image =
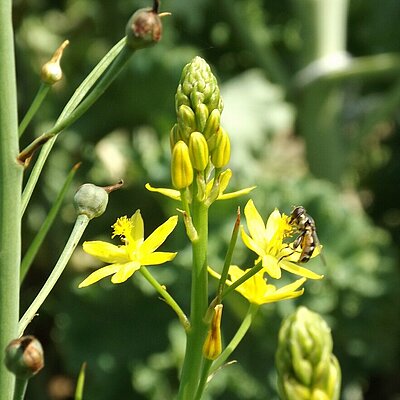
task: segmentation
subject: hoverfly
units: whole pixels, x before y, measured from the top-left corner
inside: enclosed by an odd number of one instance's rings
[[[316,226],[314,221],[312,217],[306,213],[305,207],[300,206],[296,206],[291,213],[289,219],[289,223],[299,234],[292,244],[294,249],[300,246],[301,250],[301,253],[299,257],[298,262],[305,263],[309,261],[313,254],[316,247],[320,244],[316,231]],[[323,262],[325,263],[324,259],[322,258]]]

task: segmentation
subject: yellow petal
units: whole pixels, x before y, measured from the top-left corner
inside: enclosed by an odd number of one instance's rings
[[[318,280],[323,278],[323,275],[319,275],[306,268],[300,266],[284,259],[282,260],[281,260],[279,264],[281,268],[291,273],[311,279],[318,279]]]
[[[140,269],[141,265],[139,263],[135,262],[131,262],[123,265],[121,267],[112,277],[111,279],[112,283],[116,284],[125,282],[128,278],[130,278],[134,273],[135,272]]]
[[[101,241],[85,241],[82,246],[84,251],[89,254],[101,260],[101,261],[114,264],[115,263],[123,263],[129,261],[129,258],[126,251],[126,246],[116,246],[110,243],[105,242]]]
[[[148,190],[152,192],[156,192],[161,194],[172,199],[180,201],[181,199],[180,192],[177,190],[172,189],[168,188],[156,188],[152,187],[148,182],[145,186],[147,190]]]
[[[244,243],[249,249],[253,251],[257,254],[261,256],[262,255],[265,253],[264,249],[249,236],[247,234],[244,230],[242,226],[241,228],[241,236]]]
[[[232,172],[231,169],[228,168],[220,174],[220,193],[223,193],[226,189],[232,176]]]
[[[170,261],[174,259],[177,253],[175,252],[154,252],[139,258],[141,259],[140,260],[140,264],[143,265],[158,265]]]
[[[84,281],[80,283],[78,287],[81,288],[85,287],[97,282],[103,278],[112,274],[116,273],[121,266],[121,264],[112,264],[99,269],[95,271],[87,277]]]
[[[130,219],[130,222],[132,226],[130,233],[130,237],[127,237],[128,240],[130,244],[134,245],[134,242],[136,245],[133,247],[136,247],[142,243],[144,238],[144,224],[143,219],[139,210],[138,209]]]
[[[272,278],[276,279],[280,279],[281,277],[281,270],[278,264],[278,260],[274,257],[270,255],[266,255],[262,257],[262,265],[265,270]]]
[[[282,220],[280,212],[276,209],[269,215],[266,225],[265,236],[264,236],[266,241],[268,242],[272,241],[275,235],[279,230],[281,226],[281,220]],[[279,237],[278,240],[280,239]]]
[[[246,205],[244,209],[247,225],[250,235],[253,239],[256,242],[262,247],[264,247],[265,239],[265,225],[263,220],[256,208],[252,200],[249,200]]]
[[[256,188],[256,186],[252,186],[252,187],[245,188],[240,190],[224,194],[220,194],[217,199],[218,200],[226,200],[238,197],[244,195],[248,194],[250,192],[254,189]]]
[[[154,231],[143,243],[140,249],[140,253],[144,255],[144,256],[152,252],[160,246],[166,239],[173,230],[177,224],[178,217],[176,216],[171,217]]]
[[[305,283],[306,279],[306,278],[303,277],[290,284],[284,286],[276,291],[276,293],[280,293],[293,292],[299,288],[299,287]]]

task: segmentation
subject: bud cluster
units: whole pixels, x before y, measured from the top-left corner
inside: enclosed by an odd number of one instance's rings
[[[201,57],[196,57],[184,67],[175,98],[175,103],[177,118],[177,122],[172,128],[170,134],[170,142],[172,154],[171,170],[172,182],[175,188],[181,190],[191,185],[196,173],[204,173],[208,168],[213,166],[218,169],[222,168],[228,164],[230,157],[230,141],[227,132],[220,126],[220,119],[223,106],[217,81],[208,64]]]
[[[278,375],[278,385],[280,392],[280,397],[284,400],[310,400],[314,399],[331,400],[337,400],[339,397],[341,377],[340,367],[336,358],[332,353],[333,344],[330,329],[323,319],[317,314],[310,311],[305,307],[299,307],[296,312],[288,317],[283,323],[279,333],[279,339],[276,357],[276,363]]]

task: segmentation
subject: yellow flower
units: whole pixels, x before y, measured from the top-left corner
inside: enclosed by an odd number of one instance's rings
[[[257,264],[260,260],[264,269],[272,278],[279,279],[281,276],[281,269],[297,275],[312,279],[322,279],[323,277],[293,262],[295,255],[292,248],[288,244],[284,242],[284,239],[290,236],[293,232],[293,228],[289,225],[287,216],[281,213],[276,209],[272,212],[265,225],[262,218],[258,212],[252,200],[249,200],[244,209],[249,235],[245,231],[242,226],[241,232],[242,240],[248,248],[260,256],[256,261]]]
[[[263,278],[265,271],[261,270],[240,285],[235,289],[251,303],[259,305],[302,296],[304,289],[298,290],[302,284],[306,281],[306,278],[301,278],[290,284],[284,286],[278,289],[273,285],[267,284],[267,280]],[[243,270],[234,265],[231,265],[229,271],[231,279],[226,281],[226,285],[231,285],[249,271],[251,269]],[[221,278],[219,274],[210,268],[207,268],[210,274],[218,279]]]
[[[80,288],[88,286],[107,276],[112,275],[111,281],[115,284],[124,282],[136,272],[141,266],[161,264],[174,259],[177,253],[167,252],[154,252],[166,239],[176,226],[178,218],[177,216],[170,217],[167,221],[160,226],[144,241],[144,224],[139,210],[130,218],[125,216],[118,219],[113,226],[114,229],[112,238],[119,235],[124,244],[119,246],[110,243],[99,241],[91,241],[83,243],[83,250],[87,253],[105,262],[111,264],[97,270],[88,276],[79,286]]]
[[[256,186],[245,188],[238,191],[228,193],[224,193],[228,185],[232,175],[232,172],[229,168],[221,173],[220,178],[220,187],[219,194],[216,200],[225,200],[235,198],[248,193],[253,190]],[[180,191],[168,188],[156,188],[152,187],[148,182],[145,186],[148,191],[157,192],[175,200],[181,201],[181,196]],[[210,194],[213,184],[213,178],[207,183],[206,190],[206,198]]]

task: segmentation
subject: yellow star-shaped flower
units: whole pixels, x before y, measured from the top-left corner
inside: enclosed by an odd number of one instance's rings
[[[101,241],[89,241],[83,243],[83,250],[87,253],[105,262],[110,264],[97,270],[88,276],[79,286],[80,288],[88,286],[107,276],[112,275],[111,281],[115,284],[124,282],[143,266],[150,265],[158,265],[174,259],[177,253],[175,252],[157,252],[155,251],[166,239],[174,229],[178,220],[177,216],[170,217],[167,221],[160,226],[148,237],[144,241],[144,224],[139,210],[130,218],[125,216],[118,219],[113,226],[114,229],[112,238],[119,235],[124,244],[119,246],[109,243]]]
[[[247,194],[255,188],[255,186],[250,187],[242,189],[238,191],[228,193],[224,193],[227,187],[232,176],[232,171],[229,169],[227,169],[221,173],[220,178],[220,187],[219,194],[216,200],[226,200],[238,197],[242,195]],[[174,189],[166,188],[156,188],[152,187],[148,182],[145,186],[148,191],[157,192],[175,200],[181,201],[181,195],[180,191]],[[212,179],[207,183],[206,190],[206,198],[210,194],[213,184],[214,180]]]
[[[274,285],[268,284],[266,279],[264,279],[264,271],[261,270],[240,285],[235,289],[251,303],[260,305],[263,304],[276,302],[282,300],[289,299],[301,296],[305,289],[297,290],[306,280],[306,278],[301,278],[290,284],[286,285],[281,288],[277,289]],[[226,280],[226,284],[230,286],[231,285],[249,271],[251,269],[243,270],[237,266],[231,265],[229,269],[229,273],[231,280]],[[209,273],[216,278],[219,279],[220,275],[209,267],[208,269]]]
[[[293,234],[293,228],[289,224],[287,215],[281,213],[276,209],[272,212],[265,225],[262,218],[256,208],[252,200],[249,200],[244,209],[249,236],[242,227],[241,232],[241,236],[244,243],[248,248],[260,256],[255,263],[261,261],[264,269],[272,278],[279,279],[281,276],[281,269],[297,275],[312,279],[321,279],[324,277],[315,273],[306,268],[300,266],[293,262],[296,256],[295,251],[283,240]]]

